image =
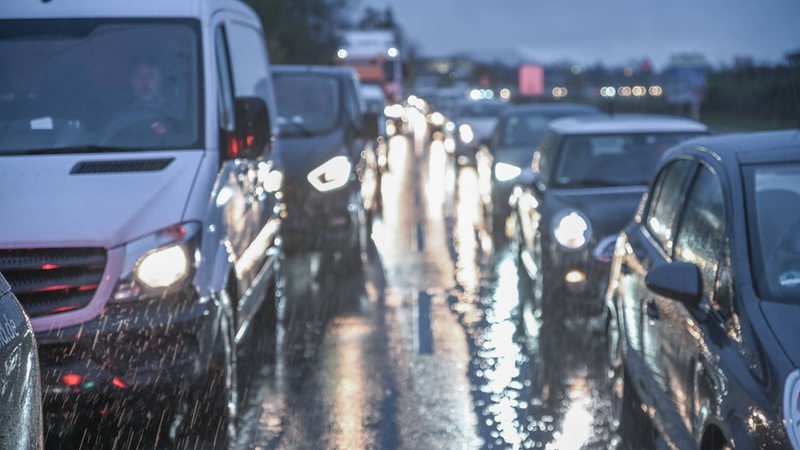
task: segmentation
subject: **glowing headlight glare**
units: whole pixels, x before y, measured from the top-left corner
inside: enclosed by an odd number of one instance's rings
[[[346,156],[336,156],[313,170],[308,174],[307,178],[314,188],[322,192],[326,192],[332,190],[337,189],[345,185],[349,179],[351,169],[351,165]]]
[[[588,241],[591,236],[591,230],[589,222],[580,212],[574,211],[563,212],[556,215],[553,225],[553,235],[557,242],[562,246],[569,249],[578,249],[584,246]]]
[[[521,168],[508,163],[504,163],[500,162],[495,165],[495,171],[494,169],[495,176],[498,181],[508,181],[513,179],[520,175],[521,171]]]
[[[154,288],[158,288],[167,287],[180,281],[188,275],[190,266],[189,256],[185,248],[180,245],[173,245],[173,246],[157,249],[146,254],[141,258],[137,265],[135,270],[136,276],[140,281],[149,287]]]
[[[467,144],[471,143],[474,138],[474,133],[471,126],[467,124],[463,124],[458,127],[459,137],[461,141]]]
[[[790,373],[786,380],[783,395],[783,408],[784,422],[790,442],[795,449],[800,449],[800,369],[797,369]]]

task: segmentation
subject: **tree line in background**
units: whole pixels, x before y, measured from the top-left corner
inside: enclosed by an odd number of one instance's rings
[[[262,21],[269,48],[270,60],[276,64],[331,64],[340,43],[339,30],[349,28],[396,28],[392,10],[387,7],[384,11],[369,7],[363,10],[359,19],[353,22],[355,2],[351,0],[245,0],[256,12]]]

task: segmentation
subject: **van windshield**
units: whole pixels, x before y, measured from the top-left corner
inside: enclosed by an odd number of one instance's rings
[[[0,154],[65,153],[91,150],[118,149],[129,151],[202,147],[202,106],[198,23],[190,20],[156,21],[134,20],[59,20],[0,20],[0,150]]]
[[[340,123],[340,117],[342,109],[339,92],[339,83],[337,78],[323,74],[303,73],[282,73],[275,71],[273,75],[277,106],[279,113],[279,121],[281,136],[311,136],[329,133]]]

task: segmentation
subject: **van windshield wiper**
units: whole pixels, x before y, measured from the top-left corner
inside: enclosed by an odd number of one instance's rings
[[[97,145],[82,145],[80,146],[71,146],[35,149],[24,149],[7,152],[0,152],[4,154],[29,155],[65,154],[82,153],[104,153],[127,152],[132,152],[142,150],[138,147],[121,147]]]

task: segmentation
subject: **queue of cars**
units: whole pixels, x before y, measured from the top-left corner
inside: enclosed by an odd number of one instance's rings
[[[508,106],[498,114],[497,124],[485,145],[480,146],[475,156],[477,166],[480,201],[492,225],[492,230],[495,235],[502,235],[505,231],[505,220],[510,212],[509,200],[512,188],[524,169],[530,164],[534,151],[543,137],[550,121],[559,117],[601,113],[595,106],[574,103],[560,102],[558,103],[537,103]]]
[[[519,317],[523,325],[539,316],[541,320],[558,322],[575,315],[604,318],[612,387],[612,443],[618,448],[800,448],[800,363],[795,346],[798,290],[800,286],[800,250],[796,212],[800,202],[800,134],[795,130],[710,136],[706,125],[677,117],[630,115],[585,115],[551,120],[526,169],[521,169],[509,199],[514,226],[513,244],[521,282]]]
[[[0,271],[8,276],[13,293],[0,276],[1,349],[23,363],[4,364],[4,391],[25,406],[2,434],[31,449],[41,445],[42,411],[61,418],[109,408],[118,398],[148,398],[170,411],[167,439],[178,440],[188,432],[204,433],[215,447],[227,447],[237,438],[238,353],[275,332],[282,260],[286,251],[321,250],[331,261],[360,265],[371,223],[379,205],[379,169],[372,144],[380,137],[378,112],[366,113],[363,90],[352,69],[270,65],[260,23],[250,8],[229,0],[182,0],[165,4],[150,0],[133,5],[75,0],[69,3],[8,1],[0,9],[0,59],[7,63],[0,98],[0,153],[6,172],[0,208],[9,218],[0,239]],[[558,321],[579,309],[605,315],[614,389],[612,426],[625,446],[651,425],[653,443],[679,448],[800,447],[800,361],[793,346],[800,257],[794,211],[800,197],[798,139],[796,131],[701,138],[709,129],[697,122],[679,118],[598,114],[592,107],[562,105],[511,107],[502,102],[466,100],[453,111],[459,165],[476,162],[490,190],[484,198],[498,224],[509,214],[514,218],[515,256],[529,295],[520,295],[520,317]]]

